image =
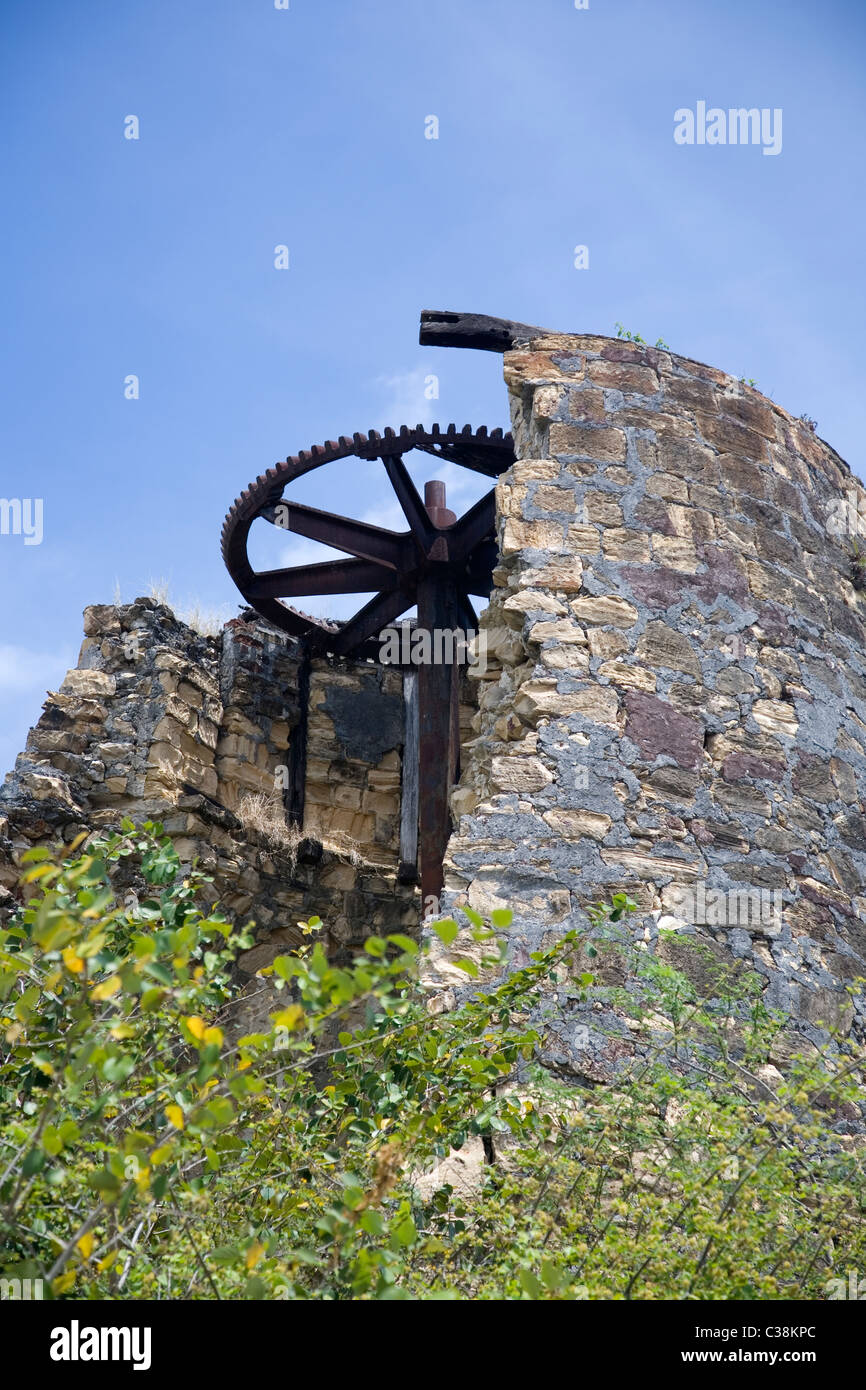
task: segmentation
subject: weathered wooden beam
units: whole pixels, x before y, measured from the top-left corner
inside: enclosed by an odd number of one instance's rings
[[[417,672],[406,670],[403,677],[404,719],[404,742],[402,764],[402,790],[398,882],[410,883],[417,881],[419,794],[419,726],[418,679]]]
[[[458,672],[457,662],[437,663],[432,659],[418,667],[419,703],[419,836],[422,897],[426,908],[428,898],[439,898],[444,881],[443,860],[451,830],[450,799],[456,768],[455,726],[457,722],[454,687]],[[437,630],[443,632],[458,627],[456,587],[444,571],[442,577],[427,575],[419,584],[417,593],[418,627],[428,632],[432,641]]]
[[[419,343],[424,346],[462,347],[497,352],[509,351],[520,343],[554,331],[509,320],[478,314],[444,311],[425,311],[421,312]]]
[[[287,785],[284,790],[283,801],[288,822],[302,829],[305,815],[305,801],[310,683],[310,654],[304,645],[302,649],[298,673],[298,691],[299,711],[298,722],[291,731],[289,743]]]

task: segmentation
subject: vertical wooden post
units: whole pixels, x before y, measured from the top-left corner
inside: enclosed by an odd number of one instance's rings
[[[288,822],[302,829],[304,820],[310,683],[310,668],[311,664],[309,652],[304,644],[301,649],[298,679],[299,718],[296,726],[291,730],[288,757],[288,784],[284,791],[283,801]]]
[[[404,715],[404,744],[403,748],[400,840],[398,881],[409,884],[417,879],[419,794],[419,725],[418,676],[414,670],[404,669],[403,680]]]
[[[445,572],[438,576],[433,572],[423,578],[418,587],[418,627],[430,633],[430,661],[419,666],[419,774],[421,886],[423,899],[440,896],[444,880],[442,863],[451,829],[449,801],[456,765],[454,705],[458,668],[455,662],[435,662],[434,634],[456,626],[457,595]]]

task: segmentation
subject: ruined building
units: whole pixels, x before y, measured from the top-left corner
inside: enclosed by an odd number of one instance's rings
[[[713,962],[738,963],[761,977],[767,1006],[784,1010],[804,1039],[818,1040],[826,1026],[866,1035],[866,1005],[852,982],[866,975],[866,600],[853,538],[866,528],[866,493],[843,460],[802,420],[722,372],[664,350],[618,341],[431,314],[428,339],[502,351],[513,425],[513,455],[495,470],[495,538],[490,599],[481,621],[487,663],[468,666],[456,689],[460,774],[450,798],[452,822],[444,858],[444,906],[511,907],[513,961],[584,921],[583,907],[625,888],[639,904],[636,933],[673,963],[711,983]],[[29,845],[128,817],[161,819],[185,861],[198,856],[213,877],[224,909],[257,922],[258,943],[243,964],[252,971],[293,940],[296,920],[315,912],[324,919],[332,951],[349,949],[372,931],[419,930],[422,895],[414,871],[414,796],[428,793],[413,775],[413,673],[357,652],[340,655],[338,626],[314,648],[272,620],[271,597],[233,621],[215,638],[200,637],[152,601],[88,608],[79,665],[51,695],[0,795],[0,884],[13,893],[18,855]],[[550,1021],[548,1053],[558,1065],[592,1077],[604,1065],[603,1049],[566,1009]],[[250,792],[272,797],[276,787],[299,829],[293,840],[256,827],[245,810]]]

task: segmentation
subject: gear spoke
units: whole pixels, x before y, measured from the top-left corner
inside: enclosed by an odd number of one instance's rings
[[[468,593],[462,590],[458,594],[457,602],[460,620],[463,625],[465,631],[476,631],[478,627],[478,618]]]
[[[470,510],[461,517],[449,534],[449,547],[454,558],[467,562],[472,551],[492,534],[495,528],[495,490],[491,490],[476,502]]]
[[[336,655],[344,655],[379,633],[386,626],[404,613],[415,601],[414,594],[403,588],[386,593],[380,593],[363,608],[334,636],[328,639],[327,646]]]
[[[436,531],[431,521],[424,504],[400,456],[384,457],[382,461],[389,479],[416,541],[424,553],[428,551],[435,538]]]
[[[316,509],[299,503],[282,501],[274,509],[273,525],[344,551],[359,558],[376,561],[394,570],[399,567],[404,554],[403,537],[397,533],[362,522]]]
[[[399,582],[396,572],[374,561],[355,559],[349,559],[257,573],[246,593],[251,602],[267,598],[334,595],[348,593],[364,593],[395,588]]]

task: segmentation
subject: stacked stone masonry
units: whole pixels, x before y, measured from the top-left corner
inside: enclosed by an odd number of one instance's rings
[[[828,1027],[866,1037],[866,1007],[857,981],[866,974],[866,597],[851,541],[866,529],[866,494],[845,463],[802,421],[722,372],[657,349],[586,336],[548,335],[504,356],[517,460],[496,486],[500,555],[491,602],[482,619],[487,662],[470,667],[461,698],[462,776],[453,794],[444,906],[512,907],[511,960],[517,966],[569,928],[587,926],[585,907],[625,889],[640,905],[635,937],[709,987],[713,962],[758,975],[766,1004],[792,1016],[793,1046],[822,1043]],[[162,820],[185,861],[200,858],[226,911],[258,925],[259,941],[243,964],[252,972],[296,939],[295,922],[316,912],[326,923],[331,951],[348,951],[371,931],[419,929],[418,890],[398,881],[404,711],[401,672],[369,662],[315,660],[309,674],[304,839],[298,854],[249,820],[249,797],[272,798],[288,770],[300,725],[300,647],[250,614],[228,624],[217,639],[198,636],[152,600],[130,605],[88,608],[80,664],[49,699],[0,795],[0,896],[14,893],[20,855],[30,845],[131,818]],[[570,1001],[551,1011],[544,1056],[553,1066],[596,1081],[636,1048],[623,1011]],[[430,980],[445,1007],[461,977],[440,953]]]
[[[791,1015],[816,1044],[827,1026],[865,1034],[864,995],[846,988],[866,971],[866,595],[853,582],[851,519],[866,517],[866,495],[846,464],[803,422],[722,372],[664,351],[594,337],[556,334],[505,354],[517,461],[497,485],[500,563],[484,620],[488,656],[472,743],[452,802],[456,825],[447,856],[445,905],[514,908],[512,958],[516,965],[567,928],[586,924],[585,906],[626,890],[641,906],[637,936],[679,966],[719,957],[749,967],[762,978],[766,1004]],[[592,1077],[602,1073],[611,1027],[629,1039],[622,1019],[607,1020],[607,1037],[588,1035],[586,1012],[562,1010],[551,1027],[547,1057],[555,1065]],[[709,901],[728,905],[729,913],[686,910]],[[755,920],[755,899],[781,908]]]
[[[242,923],[254,919],[263,943],[242,963],[251,971],[298,938],[296,923],[316,913],[326,922],[332,951],[346,949],[372,932],[418,927],[417,890],[396,880],[403,726],[400,676],[369,663],[317,663],[311,677],[305,839],[298,848],[287,833],[282,801],[292,737],[299,720],[298,677],[299,645],[256,619],[234,619],[217,638],[200,636],[151,599],[141,599],[130,605],[87,608],[79,665],[46,700],[43,713],[0,792],[0,896],[12,903],[22,852],[37,843],[72,839],[81,828],[116,828],[122,819],[162,821],[184,863],[198,862],[214,880],[213,891],[223,910]],[[372,735],[366,723],[373,708],[389,714]]]

